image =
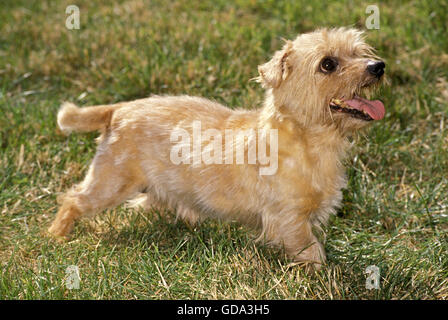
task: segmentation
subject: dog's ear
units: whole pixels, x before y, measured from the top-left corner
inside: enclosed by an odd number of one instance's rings
[[[281,82],[287,78],[291,71],[291,65],[288,58],[292,52],[292,48],[293,46],[291,41],[286,41],[286,42],[282,49],[276,52],[271,60],[264,64],[258,67],[259,75],[257,81],[261,83],[265,87],[276,88],[280,86]]]

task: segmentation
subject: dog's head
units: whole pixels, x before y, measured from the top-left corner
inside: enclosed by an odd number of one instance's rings
[[[361,31],[354,29],[338,28],[340,29],[323,29],[310,33],[300,35],[293,41],[287,41],[281,50],[277,51],[270,61],[260,66],[258,79],[268,91],[276,107],[281,108],[307,126],[319,124],[336,126],[344,132],[348,132],[362,128],[373,120],[379,120],[384,117],[385,109],[381,101],[377,100],[372,101],[367,99],[375,88],[380,84],[383,78],[385,63],[374,54],[373,48],[365,43]]]

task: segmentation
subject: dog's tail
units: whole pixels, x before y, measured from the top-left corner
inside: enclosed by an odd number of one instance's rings
[[[121,107],[121,104],[109,105],[103,105],[80,108],[72,103],[66,102],[62,104],[57,116],[57,122],[59,127],[63,132],[68,133],[75,131],[76,132],[88,132],[98,130],[102,130],[109,126],[114,111]]]

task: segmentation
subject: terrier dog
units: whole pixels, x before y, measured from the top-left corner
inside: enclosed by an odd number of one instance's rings
[[[214,217],[238,221],[260,230],[260,239],[284,248],[286,253],[297,262],[310,264],[318,269],[325,260],[325,251],[316,234],[340,205],[342,196],[341,189],[347,184],[342,163],[349,146],[348,137],[375,120],[383,119],[385,112],[384,104],[378,100],[372,101],[365,98],[381,83],[385,65],[375,54],[373,48],[365,43],[362,32],[355,29],[340,28],[336,29],[322,29],[300,35],[293,41],[286,41],[282,49],[276,52],[271,60],[260,66],[258,80],[266,90],[264,106],[257,110],[232,110],[208,99],[186,96],[155,96],[130,102],[81,108],[69,103],[64,103],[58,114],[58,124],[62,131],[102,131],[96,154],[84,180],[66,193],[56,217],[48,231],[55,236],[64,237],[72,230],[75,220],[83,216],[116,206],[143,193],[146,206],[165,207],[176,212],[177,216],[193,223],[205,217]],[[263,149],[261,143],[254,147],[250,142],[261,132],[259,141],[264,141],[270,152],[271,162],[276,161],[274,169],[261,174],[267,163],[258,159],[249,163],[235,162],[231,151],[239,146],[246,154]],[[187,137],[179,144],[173,146],[173,138],[195,134],[195,121],[201,128],[213,131],[205,141],[193,142]],[[227,139],[225,147],[216,141],[232,130],[249,130],[247,135]],[[225,153],[224,159],[214,158]],[[209,146],[215,146],[212,153]],[[269,130],[271,139],[267,140]]]

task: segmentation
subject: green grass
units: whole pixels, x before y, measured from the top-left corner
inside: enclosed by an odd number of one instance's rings
[[[320,272],[310,275],[297,266],[291,266],[282,253],[254,243],[251,232],[240,225],[210,221],[193,230],[169,215],[119,207],[78,223],[72,242],[58,243],[45,236],[45,231],[57,210],[56,196],[82,178],[95,151],[94,134],[63,136],[56,129],[55,114],[61,102],[68,99],[81,105],[110,103],[158,94],[189,94],[212,98],[231,106],[258,107],[264,93],[256,83],[248,81],[257,75],[257,66],[265,61],[281,46],[282,40],[321,26],[364,26],[366,2],[340,1],[327,4],[304,1],[178,1],[174,5],[167,1],[119,1],[112,5],[106,1],[76,1],[81,13],[81,30],[65,29],[65,8],[74,1],[41,1],[2,0],[0,9],[0,299],[190,299],[232,298],[267,299],[448,299],[448,199],[448,108],[448,40],[446,36],[448,4],[441,1],[385,1],[380,3],[381,29],[367,31],[368,40],[386,60],[390,85],[380,92],[387,109],[386,117],[361,138],[347,164],[349,183],[342,208],[326,228],[328,263]],[[70,265],[78,265],[81,277],[80,290],[68,290],[65,285],[65,269]],[[381,275],[381,288],[367,291],[365,270],[368,265],[378,265]]]

